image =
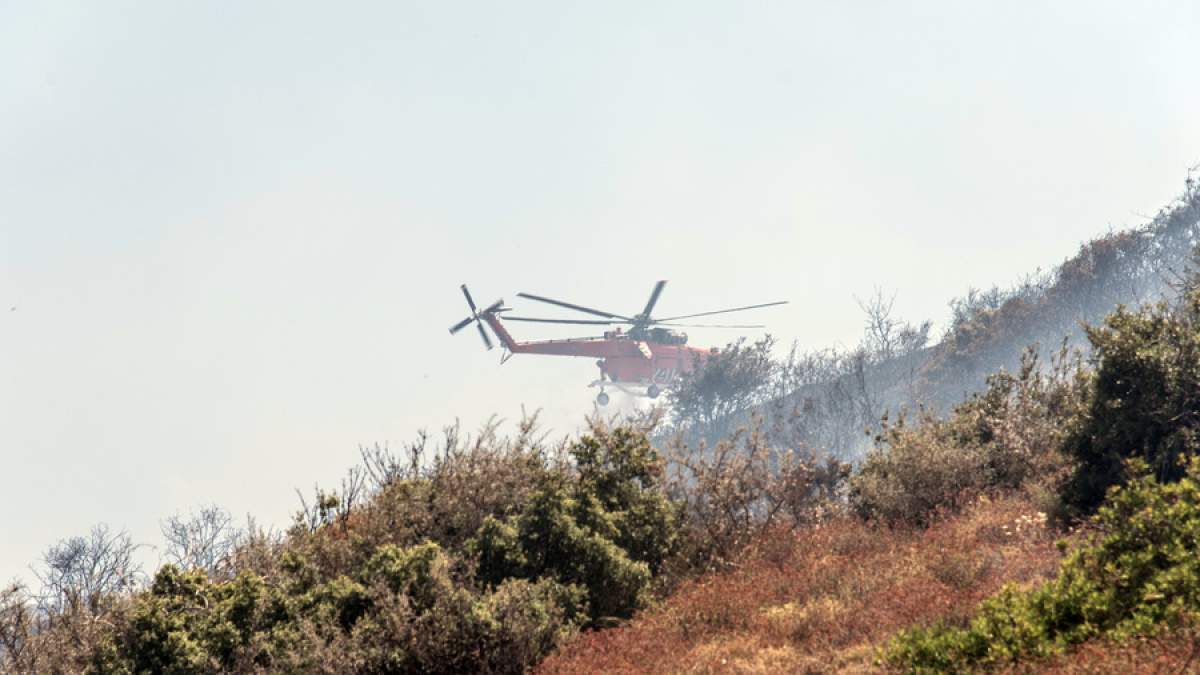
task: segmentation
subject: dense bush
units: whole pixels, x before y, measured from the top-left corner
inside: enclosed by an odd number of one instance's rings
[[[963,627],[941,625],[904,631],[890,644],[886,659],[894,665],[918,671],[959,672],[973,667],[1054,653],[1068,646],[1102,636],[1119,640],[1153,633],[1196,620],[1200,612],[1200,460],[1192,458],[1182,481],[1165,484],[1148,474],[1123,487],[1114,488],[1108,503],[1100,509],[1095,521],[1098,532],[1064,561],[1056,579],[1031,592],[1011,586],[982,604],[976,617]],[[1138,461],[1134,468],[1146,472],[1147,465]]]
[[[576,467],[571,479],[558,475],[543,476],[520,513],[504,520],[489,518],[468,546],[478,557],[481,578],[494,582],[505,577],[550,578],[586,589],[590,616],[594,621],[609,617],[626,617],[645,603],[651,579],[675,548],[678,525],[677,509],[668,501],[663,490],[663,462],[644,434],[625,427],[609,430],[599,427],[570,448]]]
[[[663,461],[640,427],[595,425],[576,441],[548,447],[538,436],[530,419],[510,441],[499,438],[492,423],[471,440],[448,428],[444,446],[430,452],[425,437],[409,447],[405,458],[378,447],[364,452],[364,465],[351,470],[338,491],[316,491],[285,536],[274,536],[255,530],[228,539],[226,528],[194,527],[178,517],[170,530],[184,551],[204,550],[205,556],[177,556],[188,568],[166,564],[144,590],[127,593],[127,585],[106,592],[84,568],[60,561],[63,545],[52,548],[48,559],[64,571],[40,610],[20,588],[0,593],[0,670],[117,673],[309,672],[348,673],[457,672],[524,672],[580,628],[628,616],[648,602],[653,582],[679,548],[680,510],[668,497]],[[191,532],[232,540],[231,547],[192,547]],[[126,576],[123,556],[109,566]]]
[[[171,564],[159,570],[150,588],[111,616],[109,621],[117,626],[110,640],[103,642],[94,655],[93,668],[99,672],[114,673],[156,672],[197,673],[231,669],[238,665],[279,666],[268,655],[286,648],[300,636],[271,629],[287,626],[290,613],[287,600],[280,589],[269,587],[257,575],[245,574],[230,582],[213,583],[203,571],[183,572]]]
[[[1174,308],[1163,303],[1131,312],[1121,307],[1100,326],[1089,330],[1096,370],[1094,391],[1086,419],[1065,445],[1079,465],[1068,486],[1067,497],[1071,505],[1084,513],[1093,510],[1102,500],[1107,489],[1122,480],[1125,461],[1130,458],[1143,459],[1160,480],[1178,479],[1185,471],[1180,456],[1194,452],[1200,440],[1200,291],[1190,290]]]
[[[279,672],[521,672],[570,634],[583,600],[581,593],[551,581],[507,580],[491,591],[471,589],[454,579],[447,556],[434,544],[404,549],[384,545],[353,578],[342,576],[324,582],[301,594],[248,572],[226,582],[213,582],[202,571],[184,572],[169,565],[160,570],[149,590],[134,597],[127,606],[107,618],[116,630],[93,654],[92,670],[102,673],[192,673],[268,671]]]
[[[850,481],[850,503],[862,517],[894,523],[926,524],[935,513],[959,507],[964,501],[989,491],[1027,487],[1052,495],[1068,466],[1059,448],[1086,399],[1089,378],[1076,355],[1068,353],[1065,344],[1048,368],[1041,368],[1037,350],[1028,350],[1016,375],[1001,372],[989,378],[987,390],[964,401],[944,420],[923,409],[914,424],[902,416],[894,425],[884,420],[883,431],[876,437],[876,446]]]

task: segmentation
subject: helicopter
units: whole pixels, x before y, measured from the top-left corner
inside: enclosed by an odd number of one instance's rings
[[[623,315],[523,292],[518,297],[583,313],[597,318],[556,319],[501,315],[510,311],[501,299],[480,310],[465,284],[460,287],[470,309],[470,315],[449,328],[451,336],[474,323],[486,348],[490,350],[495,347],[484,324],[496,335],[504,351],[501,364],[516,354],[532,354],[595,358],[601,375],[588,386],[600,388],[595,401],[602,407],[611,400],[605,390],[611,388],[633,396],[656,399],[676,376],[694,370],[718,349],[689,346],[687,334],[675,328],[764,328],[760,325],[681,324],[677,321],[786,304],[786,300],[655,319],[652,313],[667,282],[661,279],[656,283],[644,308],[637,314]],[[505,321],[550,324],[613,327],[599,336],[535,341],[516,341],[504,325]]]

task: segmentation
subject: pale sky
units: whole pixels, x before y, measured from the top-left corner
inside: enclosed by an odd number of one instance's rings
[[[103,521],[156,545],[161,518],[211,503],[282,526],[298,504],[293,489],[335,484],[365,443],[404,443],[417,429],[541,408],[553,429],[569,432],[591,408],[592,361],[517,356],[502,368],[471,332],[451,338],[445,329],[467,313],[457,285],[467,282],[481,303],[502,297],[525,313],[547,314],[514,296],[524,290],[625,313],[640,310],[655,279],[670,279],[658,309],[672,315],[787,298],[792,304],[738,317],[765,322],[782,342],[818,347],[852,344],[862,328],[855,300],[880,287],[896,292],[903,316],[945,320],[949,298],[1056,264],[1098,233],[1138,223],[1180,192],[1188,168],[1200,161],[1200,3],[1180,2],[572,2],[0,2],[0,477],[7,517],[0,521],[0,581],[22,576],[49,544]],[[691,330],[693,344],[718,345],[737,336],[727,331]],[[521,325],[517,337],[557,337],[570,332]]]

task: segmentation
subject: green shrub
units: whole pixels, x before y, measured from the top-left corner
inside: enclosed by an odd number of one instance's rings
[[[594,497],[603,511],[611,517],[614,533],[613,542],[635,560],[646,564],[651,572],[657,574],[664,562],[674,551],[678,543],[679,513],[664,492],[664,461],[643,432],[627,427],[608,429],[596,426],[591,433],[581,438],[570,450],[579,476],[579,490]]]
[[[416,613],[403,595],[384,593],[377,595],[373,611],[357,623],[350,635],[335,636],[335,646],[322,663],[326,671],[372,673],[520,673],[529,671],[539,660],[573,634],[584,618],[579,609],[585,601],[581,591],[549,580],[530,581],[513,579],[486,593],[474,594],[460,587],[443,594],[424,612]]]
[[[962,499],[992,483],[995,479],[988,467],[985,449],[978,444],[962,443],[957,437],[951,424],[928,415],[921,418],[916,426],[909,426],[903,418],[896,426],[886,426],[878,438],[876,448],[869,452],[859,471],[850,478],[850,498],[852,507],[863,518],[891,523],[925,524],[940,510],[958,507]]]
[[[575,633],[577,627],[586,621],[586,608],[588,603],[585,590],[575,586],[565,586],[546,578],[533,582],[520,579],[509,579],[483,598],[476,611],[487,627],[482,651],[485,661],[484,670],[492,672],[524,672]]]
[[[887,648],[886,658],[892,665],[920,672],[950,672],[1055,653],[1070,645],[1101,636],[1118,640],[1150,635],[1195,618],[1200,610],[1200,459],[1192,458],[1183,481],[1164,484],[1147,474],[1123,488],[1115,488],[1095,519],[1098,532],[1063,562],[1057,578],[1036,590],[1024,591],[1011,586],[981,604],[976,616],[964,628],[943,625],[909,630],[898,635]],[[1148,467],[1140,462],[1134,469],[1145,472]]]
[[[1096,374],[1091,406],[1082,424],[1068,440],[1065,447],[1076,460],[1078,468],[1065,490],[1068,503],[1082,513],[1093,511],[1109,487],[1123,481],[1125,461],[1131,457],[1145,461],[1160,480],[1177,480],[1185,470],[1178,458],[1194,452],[1200,437],[1200,336],[1200,292],[1192,290],[1175,309],[1162,303],[1133,312],[1120,308],[1099,327],[1087,331],[1093,345]]]
[[[546,473],[533,488],[521,513],[503,520],[493,516],[484,521],[466,547],[476,558],[479,578],[495,585],[509,578],[550,579],[586,590],[588,612],[593,622],[608,617],[627,617],[646,603],[652,578],[678,544],[679,514],[662,489],[663,463],[643,433],[627,428],[608,429],[598,425],[567,450],[574,461],[574,473]]]
[[[371,601],[366,587],[359,583],[343,575],[321,585],[305,597],[304,603],[310,612],[326,610],[342,629],[349,629],[371,608]]]
[[[507,579],[519,577],[527,573],[528,563],[520,538],[519,519],[514,517],[502,521],[494,517],[489,517],[481,526],[475,537],[467,542],[467,549],[477,562],[477,576],[479,580],[492,585],[498,585]]]
[[[595,496],[589,493],[575,494],[565,482],[548,481],[534,495],[531,503],[520,521],[520,540],[527,559],[526,574],[532,578],[547,576],[566,584],[573,584],[587,589],[590,615],[595,620],[607,617],[628,617],[648,600],[651,572],[646,562],[635,560],[614,542],[620,533],[614,516],[603,510]]]
[[[253,665],[260,668],[280,665],[272,656],[278,652],[291,650],[295,635],[280,629],[293,619],[287,599],[258,576],[245,572],[229,582],[212,583],[202,571],[183,572],[171,564],[159,569],[149,590],[134,597],[130,605],[117,617],[121,629],[110,641],[101,645],[94,657],[96,671],[104,673],[209,673]]]
[[[229,582],[213,582],[202,572],[183,572],[172,566],[161,568],[148,592],[137,595],[122,612],[109,617],[117,623],[113,636],[93,650],[92,669],[99,673],[313,672],[413,673],[452,672],[520,673],[526,671],[586,621],[587,590],[548,579],[507,579],[492,590],[480,591],[456,580],[450,570],[456,563],[434,543],[406,548],[384,545],[353,578],[341,576],[316,585],[303,595],[291,594],[255,575],[244,573]]]
[[[426,543],[405,549],[389,544],[380,547],[364,566],[359,575],[365,584],[381,583],[394,593],[405,595],[418,612],[432,606],[440,596],[450,592],[455,584],[449,573],[449,561],[437,544]]]

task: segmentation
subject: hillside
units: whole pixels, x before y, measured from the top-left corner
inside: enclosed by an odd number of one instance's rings
[[[509,438],[492,421],[470,435],[450,426],[437,441],[423,434],[399,452],[368,448],[337,486],[308,495],[285,533],[237,526],[218,508],[165,522],[168,564],[146,576],[134,565],[129,537],[103,528],[52,546],[38,570],[43,587],[0,591],[0,671],[21,673],[814,672],[1154,672],[1187,670],[1200,650],[1200,332],[1200,275],[1184,272],[1200,223],[1200,191],[1189,182],[1187,194],[1145,227],[1092,242],[1045,278],[1010,291],[967,296],[949,333],[930,348],[918,328],[885,319],[855,354],[804,355],[773,363],[769,343],[739,345],[673,394],[676,402],[729,374],[765,376],[698,411],[710,428],[690,436],[677,411],[668,434],[652,420],[593,420],[585,434],[550,443],[530,418]],[[837,458],[852,426],[867,419],[876,428],[868,451],[853,465]],[[1083,318],[1088,353],[1023,347],[1071,333]],[[750,425],[698,446],[694,438],[749,416]],[[1163,292],[1168,301],[1122,309],[1123,299],[1142,301]],[[870,416],[923,401],[930,404],[902,415]]]
[[[727,409],[708,402],[708,409],[688,415],[683,425],[696,441],[702,436],[711,442],[748,423],[752,414],[764,415],[782,447],[807,447],[851,461],[860,461],[870,444],[862,429],[876,429],[883,415],[922,409],[943,413],[972,393],[982,390],[992,372],[1017,370],[1026,347],[1036,346],[1043,361],[1050,359],[1065,344],[1086,354],[1090,348],[1083,326],[1099,324],[1118,305],[1133,307],[1178,296],[1177,283],[1188,273],[1200,235],[1200,193],[1190,178],[1184,194],[1144,225],[1112,233],[1083,244],[1075,255],[1046,271],[1029,274],[1022,282],[1009,288],[973,289],[950,302],[952,316],[943,336],[932,338],[929,321],[910,323],[893,315],[892,300],[882,293],[862,304],[866,326],[861,344],[849,350],[793,351],[788,357],[767,366],[758,345],[740,345],[738,367],[755,372],[756,387],[723,380],[691,383],[696,391],[685,392],[688,404],[714,391],[737,390],[723,395],[740,403]]]

